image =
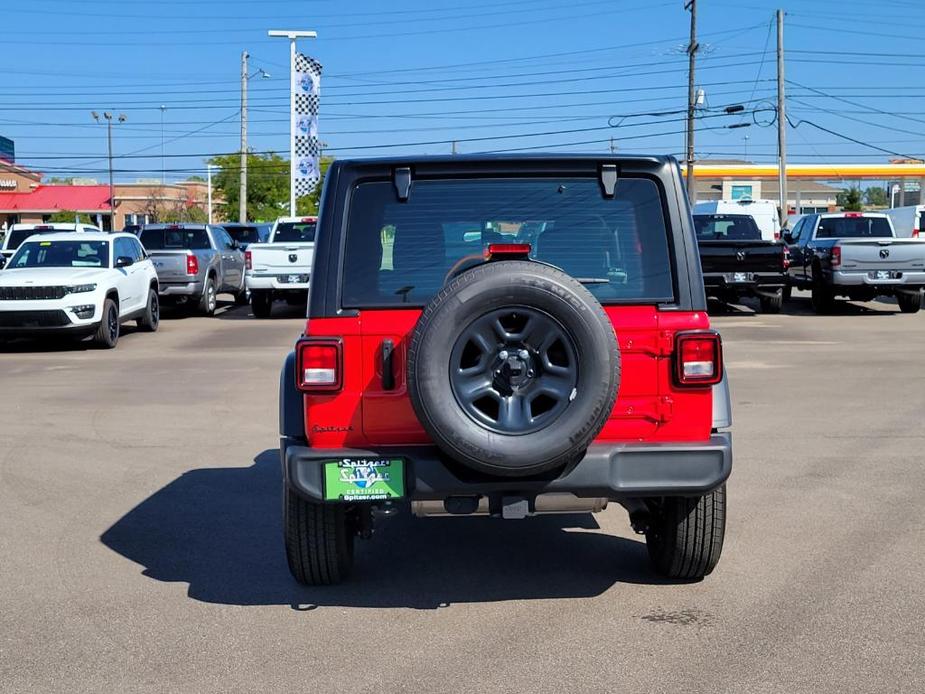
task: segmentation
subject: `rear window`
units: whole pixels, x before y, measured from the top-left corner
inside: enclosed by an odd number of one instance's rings
[[[288,223],[279,223],[273,238],[274,242],[315,242],[316,222],[306,222]]]
[[[259,238],[258,230],[256,226],[246,227],[224,226],[225,230],[233,240],[240,244],[245,244],[258,243],[260,239]]]
[[[542,178],[520,179],[503,178],[475,180],[416,180],[408,202],[397,202],[392,182],[364,182],[356,187],[351,201],[346,240],[342,302],[345,307],[366,307],[426,304],[451,276],[480,261],[489,243],[531,243],[530,257],[557,266],[583,282],[601,302],[661,302],[673,300],[673,285],[667,231],[659,188],[652,179],[620,178],[614,199],[603,198],[597,178]]]
[[[694,224],[698,240],[761,240],[761,232],[753,218],[748,215],[718,215],[694,215]]]
[[[9,240],[7,246],[7,250],[16,250],[29,236],[73,231],[73,228],[58,229],[47,226],[35,229],[19,229],[8,232]]]
[[[143,229],[140,235],[140,239],[146,250],[171,250],[176,249],[203,250],[211,248],[208,235],[205,229],[193,229],[182,228],[178,229]]]
[[[888,220],[883,217],[836,217],[832,218],[821,218],[816,233],[816,238],[888,238],[893,236]]]

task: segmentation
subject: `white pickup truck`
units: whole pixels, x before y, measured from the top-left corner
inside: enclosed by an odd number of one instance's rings
[[[284,299],[292,305],[306,304],[314,253],[317,216],[303,217],[282,217],[273,224],[267,243],[251,243],[245,252],[245,279],[254,315],[259,318],[270,317],[273,300]]]

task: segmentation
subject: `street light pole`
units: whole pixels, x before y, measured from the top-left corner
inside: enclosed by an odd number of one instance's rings
[[[295,109],[295,91],[292,85],[295,78],[296,48],[296,42],[298,38],[317,38],[317,33],[313,31],[276,30],[269,30],[268,37],[277,37],[288,38],[290,42],[290,111],[289,115],[290,127],[290,216],[296,216],[295,173],[295,138],[293,116]]]
[[[103,116],[107,123],[108,162],[109,176],[110,210],[110,231],[115,231],[115,203],[114,192],[113,169],[112,134],[112,127],[113,113],[104,111]],[[126,116],[120,113],[117,118],[117,122],[122,123],[126,122]],[[98,113],[94,111],[90,114],[99,124],[100,118]]]

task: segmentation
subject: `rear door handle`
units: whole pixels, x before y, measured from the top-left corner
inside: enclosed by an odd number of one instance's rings
[[[395,387],[395,382],[393,366],[394,344],[391,339],[386,339],[381,344],[382,372],[382,386],[383,390],[393,390]]]

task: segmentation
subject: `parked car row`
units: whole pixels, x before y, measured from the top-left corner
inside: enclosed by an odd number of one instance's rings
[[[152,332],[158,328],[161,303],[188,307],[204,315],[215,314],[218,293],[230,293],[241,306],[251,300],[255,317],[269,317],[274,299],[284,299],[293,304],[306,304],[313,252],[316,217],[283,218],[266,230],[257,225],[149,224],[131,233],[109,233],[85,224],[14,225],[4,237],[0,268],[0,337],[25,337],[43,335],[70,335],[81,339],[91,336],[98,347],[111,348],[118,342],[121,323],[135,319],[141,327]]]
[[[854,301],[871,301],[880,296],[892,296],[903,313],[914,313],[920,310],[925,286],[925,240],[918,240],[918,214],[914,215],[916,226],[909,238],[899,238],[892,223],[897,214],[851,212],[804,215],[778,239],[760,231],[754,217],[742,210],[735,214],[704,211],[704,206],[696,205],[694,219],[707,294],[726,302],[733,302],[744,296],[758,297],[762,312],[777,313],[794,288],[811,291],[813,309],[818,313],[831,313],[839,296]]]

